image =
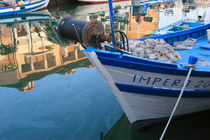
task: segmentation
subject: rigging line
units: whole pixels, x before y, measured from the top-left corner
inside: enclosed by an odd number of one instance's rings
[[[186,78],[183,86],[180,93],[175,105],[169,119],[166,125],[162,134],[161,135],[160,139],[158,140],[162,140],[165,134],[165,132],[166,132],[169,125],[171,121],[176,109],[183,94],[187,84],[190,77],[190,75],[193,69],[196,68],[193,66],[195,65],[191,66],[189,70]]]

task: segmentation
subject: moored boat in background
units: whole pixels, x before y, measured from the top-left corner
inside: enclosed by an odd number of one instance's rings
[[[14,8],[11,6],[3,6],[4,4],[5,3],[1,3],[2,6],[0,8],[0,16],[10,15],[14,14],[18,14],[27,12],[39,10],[44,8],[47,7],[47,6],[49,2],[49,0],[38,0],[32,1],[30,4],[29,0],[25,1],[22,1],[24,2],[20,4],[22,5],[16,5],[16,7]]]
[[[170,33],[179,32],[181,31],[195,28],[209,23],[208,21],[206,22],[200,22],[199,19],[184,19],[180,20],[176,22],[171,24],[159,29],[158,30],[153,32],[152,35],[161,35]]]

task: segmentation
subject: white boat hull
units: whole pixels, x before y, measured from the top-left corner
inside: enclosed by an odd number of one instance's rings
[[[171,97],[172,98],[166,97],[160,97],[148,95],[136,94],[125,92],[120,92],[124,98],[126,103],[132,110],[125,110],[126,115],[127,114],[134,114],[132,115],[127,115],[133,117],[128,118],[131,123],[142,120],[159,119],[169,117],[171,113],[176,101],[177,101],[177,98]],[[210,98],[208,99],[187,99],[183,98],[180,102],[178,107],[175,113],[175,116],[184,115],[190,114],[196,112],[207,110],[210,108]],[[123,102],[120,104],[124,104]]]
[[[142,71],[138,71],[134,70],[107,65],[102,64],[94,51],[86,51],[85,53],[89,60],[93,63],[106,79],[109,85],[112,89],[117,99],[121,105],[129,120],[132,123],[139,121],[155,119],[159,119],[169,117],[177,99],[177,95],[173,97],[173,93],[166,93],[171,95],[166,97],[163,93],[161,96],[153,95],[154,93],[148,92],[147,89],[152,89],[152,92],[155,88],[159,92],[158,90],[165,85],[163,90],[176,91],[181,88],[185,79],[185,76],[177,76],[168,74],[160,74]],[[210,97],[201,98],[197,97],[189,97],[182,98],[178,107],[175,113],[175,116],[188,114],[200,111],[208,110],[210,107]],[[193,92],[199,91],[203,91],[210,92],[209,87],[210,89],[210,78],[200,77],[192,77],[190,82],[188,84],[186,91]],[[141,88],[137,91],[138,93],[133,92],[129,92],[129,88],[127,89],[128,91],[121,89],[120,83],[127,85],[131,85],[135,87],[146,87],[146,93]],[[133,77],[137,74],[147,76],[142,78],[147,80],[142,80]],[[200,81],[205,81],[201,86]],[[150,80],[148,83],[148,76],[150,76]],[[173,82],[178,79],[180,82]],[[158,76],[160,79],[156,80]]]

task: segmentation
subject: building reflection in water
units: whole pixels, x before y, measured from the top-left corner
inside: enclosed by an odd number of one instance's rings
[[[113,3],[113,7],[115,18],[115,29],[123,31],[128,37],[128,39],[135,39],[140,38],[151,35],[153,31],[157,30],[159,26],[159,16],[160,12],[164,7],[168,8],[168,9],[173,7],[173,2],[159,3],[139,3],[139,1],[135,2],[127,1],[123,1],[125,2],[117,2]],[[51,12],[55,17],[57,16],[63,17],[67,15],[72,15],[78,19],[84,21],[89,21],[94,19],[102,22],[105,28],[106,33],[111,33],[109,17],[109,12],[107,4],[97,4],[95,5],[78,5],[73,9],[69,8],[69,11],[62,11],[62,9],[59,9],[59,11],[51,11]],[[122,41],[119,34],[115,35],[119,41]]]
[[[75,72],[75,68],[80,67],[91,67],[91,64],[88,60],[84,55],[80,46],[79,43],[65,43],[58,35],[53,27],[57,23],[52,20],[50,15],[47,10],[42,10],[25,16],[25,18],[21,17],[19,22],[16,20],[17,16],[6,20],[0,24],[0,33],[1,31],[0,40],[0,85],[3,86],[12,87],[16,88],[21,91],[25,92],[30,91],[35,88],[34,80],[40,79],[47,75],[55,73],[66,75],[71,74]],[[27,20],[28,17],[31,20]],[[22,22],[24,18],[25,22]],[[14,22],[10,21],[14,20]]]
[[[198,9],[197,6],[205,7],[210,4],[208,0],[181,0],[175,1],[171,0],[159,1],[153,2],[155,1],[145,1],[145,2],[137,0],[132,1],[114,2],[113,7],[115,18],[115,29],[123,31],[128,37],[128,39],[135,39],[150,36],[152,32],[169,24],[177,21],[187,17],[190,18],[195,18],[199,13],[193,12]],[[80,5],[76,5],[68,6],[68,8],[64,6],[56,8],[59,10],[52,9],[54,10],[50,11],[52,15],[58,19],[62,17],[70,15],[75,17],[79,20],[84,21],[89,21],[95,19],[100,20],[104,25],[106,33],[111,33],[110,26],[108,4],[97,4],[85,5]],[[118,41],[123,41],[120,39],[120,35],[116,34]]]
[[[129,20],[130,22],[128,26],[127,33],[128,38],[133,39],[141,38],[147,36],[151,35],[151,33],[157,29],[158,29],[159,14],[158,9],[159,11],[159,4],[151,3],[139,4],[133,3],[135,4],[131,7],[132,15],[131,15]]]

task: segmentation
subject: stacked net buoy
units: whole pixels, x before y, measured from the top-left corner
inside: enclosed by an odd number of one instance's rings
[[[129,41],[129,50],[132,54],[132,55],[136,56],[153,60],[156,60],[166,62],[172,62],[170,63],[176,62],[176,61],[181,59],[181,56],[173,49],[174,48],[162,39],[155,39],[157,40],[151,39],[147,39],[143,41],[133,40]]]

